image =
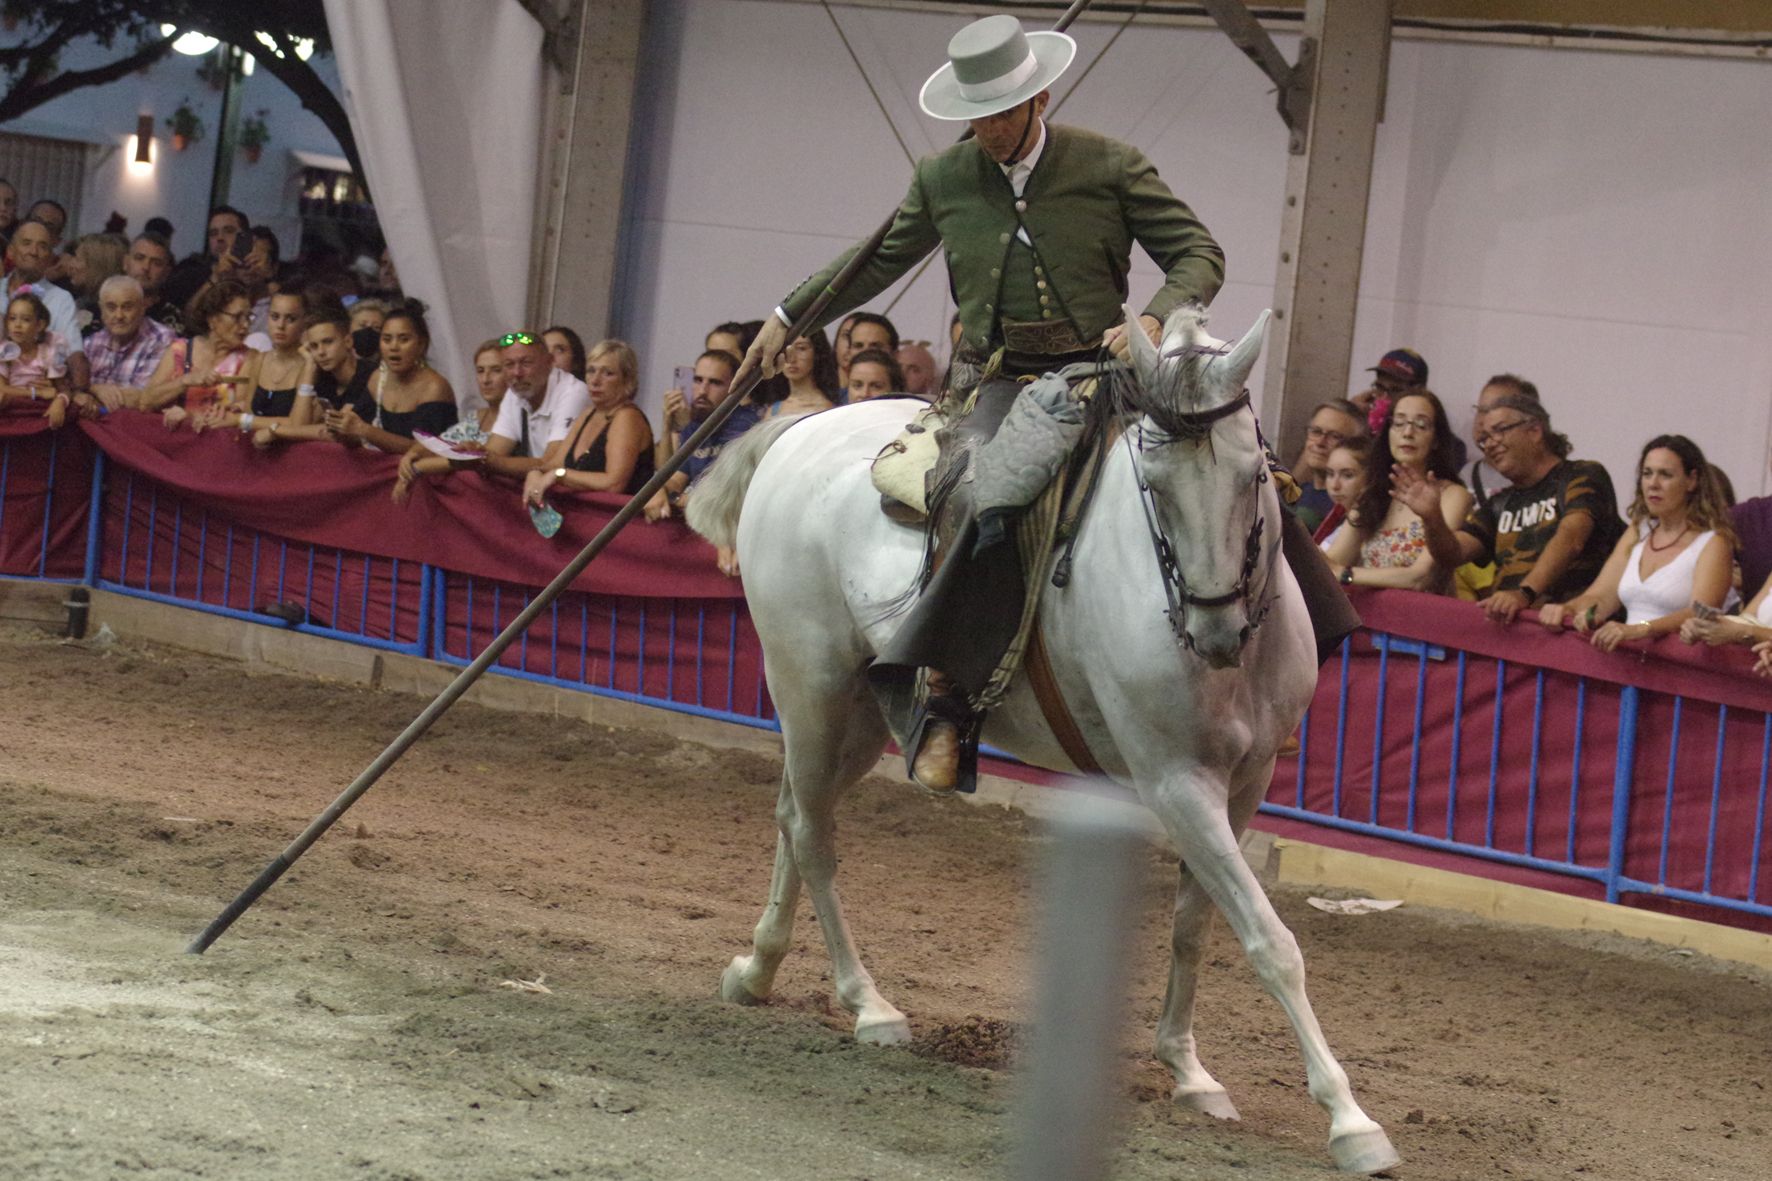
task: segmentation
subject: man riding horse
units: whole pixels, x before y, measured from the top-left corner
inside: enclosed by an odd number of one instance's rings
[[[1014,16],[995,15],[969,24],[949,42],[949,62],[929,77],[920,94],[921,109],[937,119],[969,122],[973,137],[921,161],[881,248],[823,313],[826,323],[873,298],[941,246],[963,330],[961,349],[985,374],[977,389],[948,389],[943,407],[959,420],[948,434],[957,447],[991,440],[1032,378],[1128,352],[1122,313],[1134,241],[1161,267],[1166,279],[1138,321],[1156,343],[1165,316],[1186,302],[1210,303],[1224,277],[1224,253],[1138,149],[1092,132],[1044,123],[1050,85],[1069,68],[1076,44],[1062,32],[1025,32]],[[1017,633],[1027,587],[1012,532],[982,544],[968,479],[953,478],[931,516],[940,515],[941,545],[923,593],[868,674],[884,702],[907,695],[924,669],[926,694],[920,714],[908,730],[907,763],[916,782],[938,792],[961,786],[961,753],[970,753],[981,719],[975,703]],[[1322,654],[1359,623],[1302,526],[1288,517],[1284,548],[1310,607]],[[774,374],[789,326],[854,255],[854,247],[797,288],[766,321],[744,364]]]

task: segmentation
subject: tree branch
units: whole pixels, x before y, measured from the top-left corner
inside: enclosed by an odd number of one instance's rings
[[[129,56],[100,67],[77,71],[67,71],[41,82],[30,82],[28,73],[12,86],[0,102],[0,123],[10,121],[52,100],[79,88],[107,84],[164,58],[171,51],[171,39],[161,39],[146,44]]]

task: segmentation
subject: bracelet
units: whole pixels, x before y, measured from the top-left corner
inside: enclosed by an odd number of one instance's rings
[[[255,417],[254,415],[248,412],[244,412],[239,415],[239,428],[243,433],[251,430]]]
[[[317,393],[315,386],[310,383],[305,383],[298,385],[297,390],[298,396],[307,397],[314,397]]]

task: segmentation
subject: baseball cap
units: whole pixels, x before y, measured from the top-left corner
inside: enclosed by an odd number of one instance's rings
[[[1423,357],[1413,349],[1399,348],[1387,352],[1381,359],[1378,365],[1370,368],[1369,372],[1384,373],[1398,379],[1411,386],[1425,386],[1428,380],[1429,366]]]

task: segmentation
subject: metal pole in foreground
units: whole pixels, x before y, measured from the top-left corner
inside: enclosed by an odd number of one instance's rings
[[[1125,1009],[1139,849],[1148,842],[1135,805],[1091,794],[1081,784],[1052,826],[1054,839],[1042,873],[1035,1023],[1019,1102],[1012,1177],[1017,1181],[1102,1181],[1106,1178],[1118,1091],[1115,1072]]]
[[[754,370],[735,382],[724,400],[614,517],[486,648],[412,721],[401,734],[186,947],[189,954],[202,954],[326,832],[502,655],[626,526],[703,443],[714,435],[761,379],[761,370]],[[887,217],[790,328],[783,346],[792,342],[815,324],[833,299],[876,254],[895,221],[896,211]],[[1091,0],[1075,0],[1053,28],[1063,32],[1088,5]]]

